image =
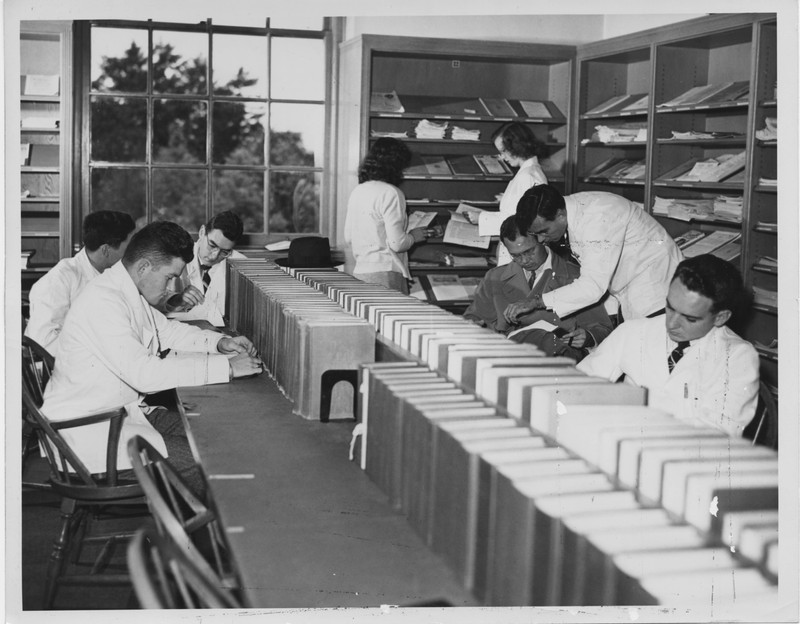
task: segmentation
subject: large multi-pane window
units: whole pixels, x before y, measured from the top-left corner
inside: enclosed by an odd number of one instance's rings
[[[291,24],[289,28],[276,28],[266,19],[264,27],[236,27],[207,23],[193,24],[97,21],[86,25],[89,48],[82,103],[84,159],[82,165],[83,210],[116,209],[131,213],[139,224],[161,219],[174,220],[193,233],[214,213],[231,209],[241,214],[250,242],[262,242],[272,235],[319,233],[322,229],[320,208],[329,192],[327,180],[331,56],[335,47],[328,17],[312,25]]]

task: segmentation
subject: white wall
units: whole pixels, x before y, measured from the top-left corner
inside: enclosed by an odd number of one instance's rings
[[[638,14],[616,14],[612,15],[590,14],[548,15],[533,14],[479,15],[459,15],[454,12],[449,15],[400,15],[396,16],[378,15],[346,17],[345,40],[363,34],[395,35],[487,40],[565,44],[577,45],[656,27],[697,17],[704,14],[662,14],[658,15]]]

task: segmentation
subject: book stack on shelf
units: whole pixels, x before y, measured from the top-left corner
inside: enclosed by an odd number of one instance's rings
[[[481,133],[479,129],[467,129],[456,126],[452,126],[450,133],[451,140],[462,141],[479,141]]]
[[[725,153],[713,158],[702,160],[694,158],[688,160],[658,177],[657,182],[669,182],[710,183],[731,182],[733,176],[744,169],[747,153],[743,150],[736,153]]]
[[[711,140],[728,139],[740,139],[744,137],[744,134],[739,132],[733,132],[711,131],[713,132],[691,130],[689,131],[679,131],[671,130],[672,137],[665,140],[684,141]]]
[[[649,96],[646,94],[623,94],[611,98],[597,105],[584,113],[584,115],[597,115],[612,116],[630,114],[640,114],[646,112],[649,104]]]
[[[766,272],[773,273],[777,273],[778,265],[777,258],[769,256],[759,256],[753,266],[754,269]]]
[[[737,102],[746,103],[746,99],[749,94],[749,81],[735,81],[729,82],[696,86],[668,101],[656,105],[657,109],[705,106],[727,104]]]
[[[753,286],[753,293],[754,303],[772,308],[777,308],[778,303],[777,298],[777,291],[771,290],[764,288]]]
[[[742,213],[743,201],[741,197],[735,197],[720,195],[714,198],[701,198],[697,199],[681,198],[665,198],[656,196],[653,205],[653,214],[685,221],[699,220],[712,221],[720,220],[738,223],[742,222]]]
[[[439,140],[444,139],[448,126],[447,122],[438,123],[432,122],[426,119],[422,119],[416,126],[414,130],[416,138],[421,139],[428,139]]]

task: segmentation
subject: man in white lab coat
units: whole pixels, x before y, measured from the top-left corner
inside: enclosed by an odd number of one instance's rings
[[[218,327],[224,326],[227,268],[227,258],[239,259],[246,257],[235,251],[234,247],[243,234],[243,225],[239,216],[231,211],[225,211],[214,215],[206,224],[200,227],[198,239],[193,248],[194,259],[188,262],[177,283],[175,289],[178,293],[166,302],[161,309],[170,318],[181,320],[204,320]]]
[[[263,370],[252,343],[245,337],[231,338],[219,333],[168,320],[156,308],[171,293],[167,285],[183,271],[185,264],[192,260],[192,240],[187,232],[175,223],[157,222],[146,226],[134,235],[122,260],[92,281],[77,298],[67,315],[61,335],[61,347],[52,377],[45,390],[42,411],[50,419],[60,421],[124,407],[128,410],[122,426],[118,466],[121,470],[130,467],[126,451],[127,440],[138,434],[146,438],[162,453],[167,452],[178,470],[192,469],[193,463],[180,419],[173,413],[146,416],[141,407],[143,395],[177,387],[229,382],[232,378],[254,374]],[[91,472],[104,472],[108,422],[63,430],[63,436]]]
[[[759,383],[759,357],[754,347],[726,326],[743,299],[742,279],[734,266],[715,256],[707,254],[685,260],[679,265],[668,291],[665,316],[626,321],[613,331],[599,347],[576,366],[581,372],[615,381],[624,375],[625,382],[648,388],[648,403],[694,425],[716,427],[731,436],[740,436],[755,414]]]
[[[581,266],[580,277],[570,284],[537,297],[510,305],[505,314],[509,321],[533,309],[548,308],[562,318],[598,301],[608,292],[618,302],[624,320],[629,320],[663,313],[664,300],[673,274],[682,257],[680,250],[663,227],[639,205],[613,193],[599,192],[583,192],[564,197],[551,185],[537,185],[528,190],[519,201],[516,214],[520,230],[536,235],[540,242],[555,245],[562,241]]]
[[[29,292],[30,308],[30,317],[26,325],[24,333],[50,352],[54,357],[58,357],[59,337],[66,315],[73,301],[88,283],[122,258],[135,228],[134,220],[129,214],[116,211],[101,210],[92,212],[84,218],[82,230],[83,248],[73,257],[63,259],[34,284]]]

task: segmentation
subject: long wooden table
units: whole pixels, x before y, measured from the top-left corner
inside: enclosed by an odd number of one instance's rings
[[[347,455],[353,421],[322,423],[291,414],[292,406],[266,374],[225,384],[178,389],[180,399],[189,406],[184,415],[192,449],[210,481],[210,489],[242,577],[249,606],[260,608],[316,607],[378,607],[382,605],[414,605],[444,601],[456,606],[476,606],[474,598],[459,585],[450,569],[426,547],[401,514],[391,509],[386,496]]]

